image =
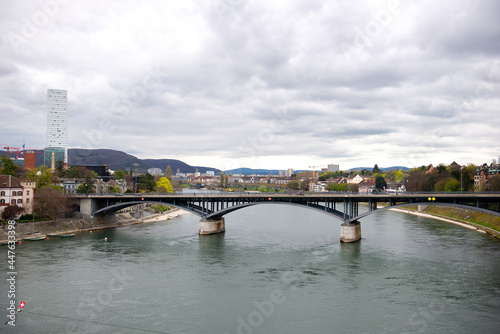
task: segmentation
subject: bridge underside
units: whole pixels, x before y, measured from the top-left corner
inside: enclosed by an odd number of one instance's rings
[[[94,216],[111,215],[115,212],[130,206],[148,203],[159,203],[183,209],[201,217],[199,233],[204,234],[220,233],[225,231],[224,215],[250,206],[268,204],[279,204],[299,206],[327,214],[342,221],[341,228],[341,242],[354,242],[361,239],[361,230],[359,219],[374,213],[392,208],[422,205],[439,205],[463,208],[500,216],[500,196],[483,197],[473,196],[444,196],[434,197],[434,195],[346,195],[331,194],[321,195],[302,195],[262,194],[256,195],[248,194],[192,195],[147,195],[106,196],[84,197],[80,198],[81,202],[82,213]],[[378,208],[379,203],[385,203],[389,205]],[[360,204],[364,204],[363,212],[359,212]]]
[[[206,220],[217,220],[231,212],[255,205],[270,204],[283,204],[303,207],[327,214],[346,223],[351,223],[378,211],[401,207],[420,205],[437,205],[457,207],[500,216],[499,206],[500,198],[495,201],[481,201],[477,198],[459,197],[448,197],[444,196],[436,198],[421,196],[327,196],[301,196],[272,194],[274,195],[253,195],[243,196],[239,195],[207,196],[159,195],[153,196],[149,195],[141,197],[135,196],[126,196],[110,198],[94,198],[93,209],[91,213],[93,216],[108,215],[125,208],[133,205],[149,203],[158,203],[180,208],[193,213]],[[360,213],[359,208],[360,204],[368,207],[368,211]],[[378,203],[388,203],[385,207],[379,208]],[[496,210],[491,208],[493,202]]]

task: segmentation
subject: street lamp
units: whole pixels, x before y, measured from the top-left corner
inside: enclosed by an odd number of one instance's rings
[[[461,166],[461,194],[463,194],[463,166]]]

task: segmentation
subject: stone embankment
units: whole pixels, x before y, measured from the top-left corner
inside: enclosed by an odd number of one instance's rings
[[[136,219],[129,213],[116,214],[116,219],[110,220],[103,220],[84,218],[63,219],[56,221],[41,221],[35,222],[19,223],[15,226],[16,240],[40,237],[50,234],[64,234],[118,227],[127,226],[131,225],[159,221],[168,220],[188,212],[180,209],[173,209],[166,212]],[[8,239],[8,224],[0,225],[0,242],[5,243]]]

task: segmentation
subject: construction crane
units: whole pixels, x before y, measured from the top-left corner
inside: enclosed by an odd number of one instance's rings
[[[3,145],[3,149],[7,150],[7,152],[8,156],[11,152],[16,152],[16,160],[20,159],[19,158],[19,155],[24,155],[24,152],[27,151],[43,151],[43,149],[37,148],[25,148],[23,145],[23,148],[9,146]]]
[[[313,172],[313,180],[315,177],[315,168],[326,168],[326,166],[309,166],[309,168],[311,168]]]

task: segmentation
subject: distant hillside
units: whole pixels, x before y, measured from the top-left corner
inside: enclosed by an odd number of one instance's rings
[[[140,173],[146,172],[150,168],[156,167],[161,169],[164,171],[169,164],[174,175],[179,168],[182,173],[194,173],[197,169],[202,173],[208,170],[218,171],[217,169],[209,167],[197,166],[191,166],[181,161],[173,159],[140,159],[134,156],[121,151],[106,149],[84,150],[86,149],[69,149],[69,165],[88,164],[105,164],[109,165],[110,169],[115,170],[119,169],[137,171]]]
[[[118,169],[135,171],[136,169],[140,173],[146,172],[149,168],[156,167],[165,170],[168,165],[170,165],[174,174],[179,168],[182,173],[193,173],[198,169],[201,173],[205,173],[208,169],[217,173],[221,171],[213,167],[195,166],[191,166],[179,160],[171,159],[140,159],[134,156],[121,151],[108,149],[68,149],[68,155],[69,165],[108,165],[111,170],[118,170]],[[40,166],[44,164],[44,156],[42,152],[36,154],[36,166]],[[0,150],[0,155],[8,153],[4,150]],[[10,158],[15,158],[15,153],[10,153]]]
[[[69,165],[90,165],[94,164],[99,165],[107,164],[111,170],[123,169],[121,170],[131,170],[135,171],[137,169],[140,173],[148,170],[149,166],[136,157],[121,151],[106,149],[69,149],[68,154]]]
[[[176,173],[178,168],[183,173],[195,173],[197,168],[200,173],[206,173],[206,171],[215,171],[215,173],[220,173],[220,170],[215,168],[210,167],[198,166],[191,166],[179,160],[171,159],[143,159],[142,161],[148,165],[148,166],[152,167],[161,168],[164,172],[169,164],[174,174]]]

